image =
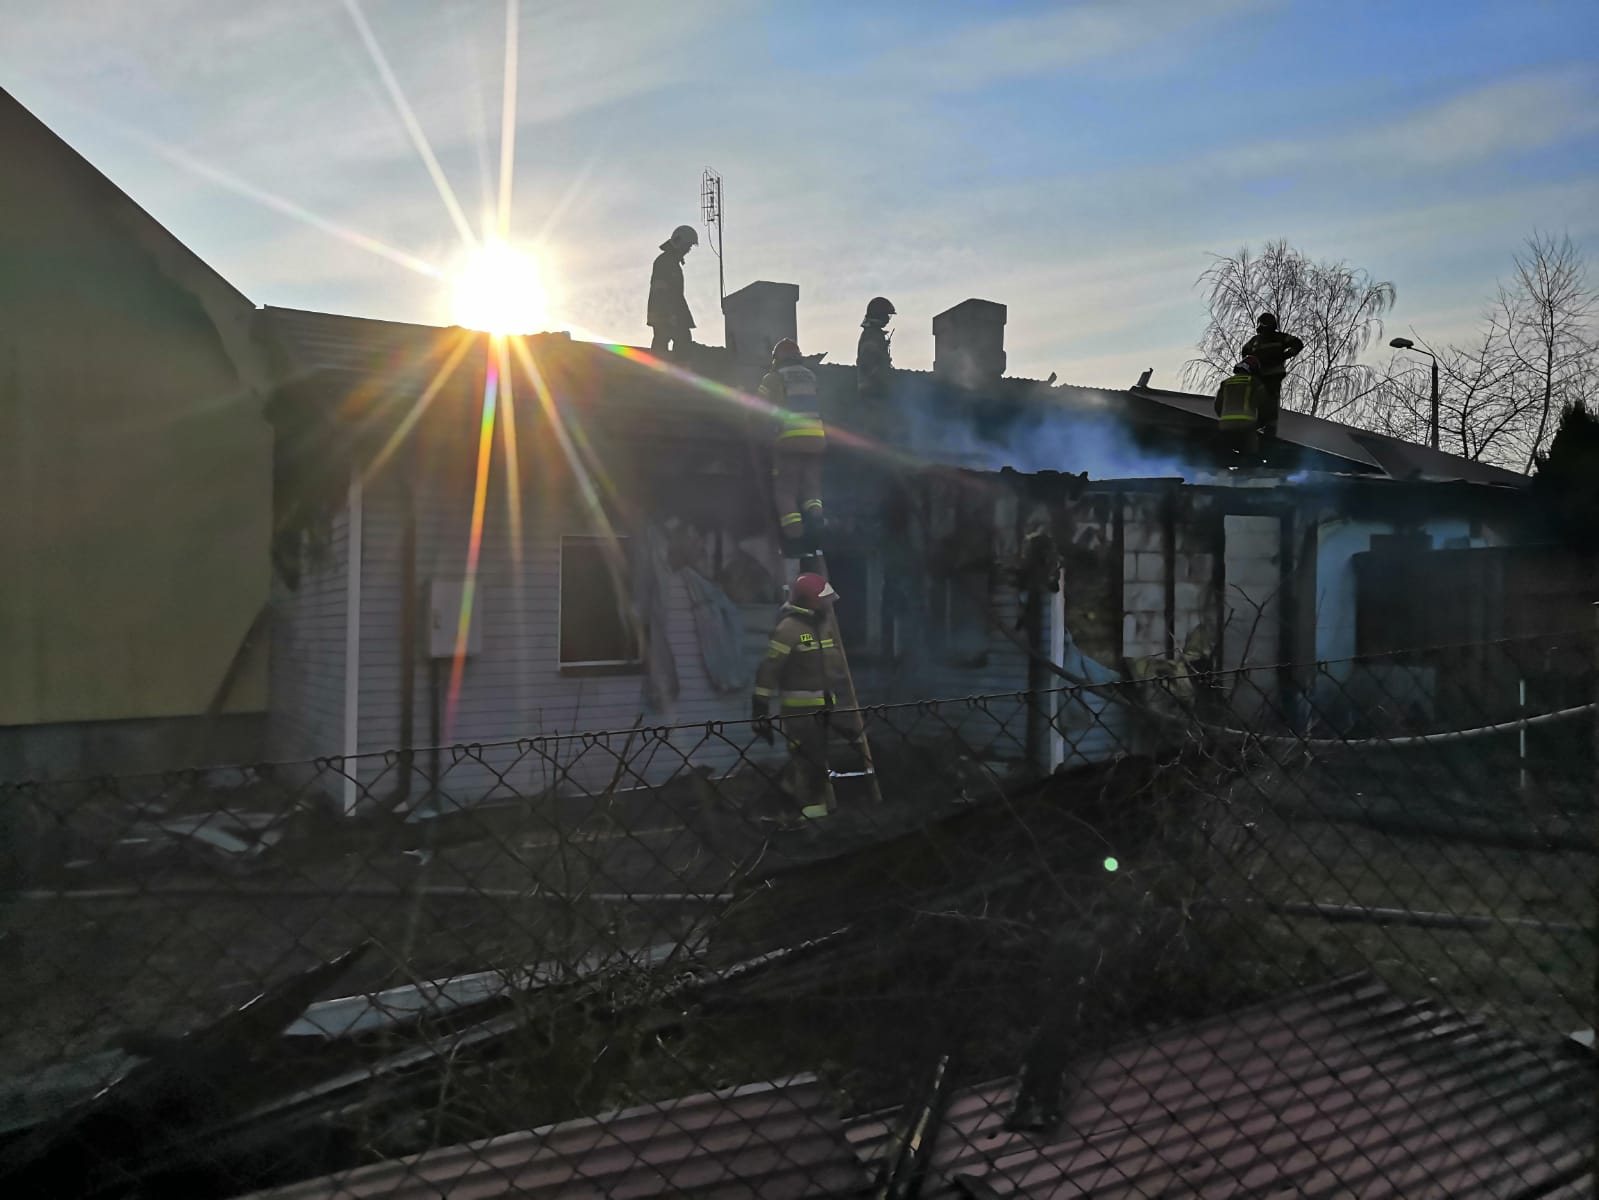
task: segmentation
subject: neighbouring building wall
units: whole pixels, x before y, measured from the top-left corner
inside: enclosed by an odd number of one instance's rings
[[[1339,519],[1324,520],[1319,527],[1317,541],[1316,588],[1316,658],[1325,663],[1353,658],[1357,651],[1355,555],[1370,549],[1373,536],[1393,535],[1402,532],[1427,535],[1434,549],[1469,549],[1495,544],[1493,537],[1473,531],[1473,523],[1465,517],[1433,517],[1418,521],[1362,521]]]
[[[47,764],[53,773],[125,769],[136,764],[114,753],[115,737],[78,739],[68,727],[109,722],[191,719],[206,713],[268,597],[272,438],[261,412],[263,371],[249,334],[251,305],[5,94],[0,92],[0,142],[7,150],[0,181],[0,553],[0,727],[37,729],[62,751]],[[266,656],[258,652],[240,664],[224,713],[259,713],[266,707]],[[107,746],[107,759],[84,761],[81,746]]]
[[[280,580],[274,582],[270,690],[272,700],[268,728],[268,753],[277,761],[299,761],[344,753],[344,705],[351,520],[348,508],[334,517],[325,554],[309,563],[293,591]]]
[[[1400,534],[1426,537],[1432,549],[1469,548],[1492,544],[1490,538],[1475,531],[1469,518],[1440,516],[1416,520],[1377,521],[1338,519],[1324,520],[1318,528],[1316,578],[1316,657],[1320,666],[1305,701],[1316,720],[1340,729],[1357,728],[1366,711],[1398,704],[1418,713],[1430,713],[1436,700],[1437,682],[1434,669],[1427,665],[1381,659],[1367,662],[1354,661],[1358,652],[1355,556],[1371,549],[1372,538]]]

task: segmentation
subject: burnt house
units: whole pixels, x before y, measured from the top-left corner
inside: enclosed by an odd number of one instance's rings
[[[343,797],[409,795],[432,770],[416,748],[462,742],[487,748],[449,771],[455,793],[476,797],[551,785],[549,762],[516,749],[518,738],[739,721],[782,587],[767,490],[768,416],[753,398],[773,338],[797,331],[797,287],[760,282],[727,297],[727,343],[665,365],[636,350],[540,334],[500,351],[484,334],[281,309],[261,310],[261,335],[277,354],[276,618],[272,673],[272,753],[286,759],[397,752],[352,770]],[[934,369],[898,371],[891,406],[870,411],[857,396],[853,366],[815,365],[828,428],[829,564],[861,703],[877,704],[1065,686],[1046,658],[1085,683],[1206,666],[1250,669],[1235,699],[1292,720],[1313,684],[1281,664],[1350,660],[1360,648],[1360,557],[1396,537],[1438,552],[1519,544],[1524,477],[1335,424],[1287,413],[1263,463],[1241,466],[1217,440],[1208,398],[1150,388],[1094,389],[1005,376],[1003,305],[970,300],[936,317]],[[1032,758],[1041,768],[1109,753],[1133,736],[1085,695],[1041,733],[1019,698],[988,705],[961,736],[999,758]],[[696,766],[731,769],[749,738],[677,730],[628,770],[645,783]],[[624,732],[555,772],[578,787],[600,786],[615,774]],[[1044,573],[1024,565],[1045,546]]]

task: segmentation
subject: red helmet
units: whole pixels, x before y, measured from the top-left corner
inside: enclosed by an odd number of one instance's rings
[[[772,350],[772,359],[774,363],[798,360],[802,355],[796,339],[784,337],[775,343]]]
[[[823,603],[837,599],[837,593],[823,576],[813,573],[803,573],[797,577],[791,590],[791,603],[799,607],[815,610],[822,607]]]

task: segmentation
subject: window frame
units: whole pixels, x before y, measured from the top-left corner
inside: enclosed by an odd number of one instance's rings
[[[625,535],[610,538],[596,534],[575,533],[560,535],[557,547],[556,642],[556,665],[561,673],[597,675],[604,674],[637,674],[643,671],[642,644],[637,632],[637,614],[632,612],[630,598],[616,594],[613,578],[613,599],[625,630],[631,629],[631,638],[635,654],[633,658],[566,660],[563,621],[565,607],[566,555],[568,544],[574,542],[590,544],[614,541],[620,547],[625,561],[630,538]]]

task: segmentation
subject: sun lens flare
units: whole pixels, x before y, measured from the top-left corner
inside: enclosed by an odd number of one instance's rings
[[[499,335],[528,334],[547,330],[549,325],[549,298],[537,261],[529,254],[497,239],[492,239],[473,251],[454,276],[452,310],[454,323],[464,327]]]

